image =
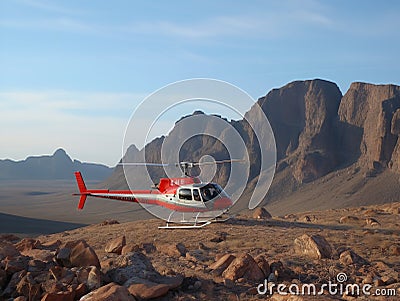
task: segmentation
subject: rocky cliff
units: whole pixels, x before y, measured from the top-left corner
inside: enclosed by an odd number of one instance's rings
[[[271,91],[266,96],[259,98],[258,103],[268,118],[274,133],[277,150],[277,167],[274,181],[264,203],[285,202],[293,202],[293,197],[308,205],[300,210],[307,210],[313,208],[327,208],[325,202],[330,202],[332,208],[347,205],[352,201],[371,203],[390,201],[399,193],[396,185],[387,186],[388,180],[396,178],[400,171],[400,87],[393,85],[376,85],[364,83],[353,83],[344,96],[335,83],[323,80],[296,81]],[[229,122],[241,134],[250,155],[250,175],[247,189],[244,194],[244,199],[248,199],[254,187],[260,168],[260,148],[268,146],[260,145],[248,123],[244,120]],[[209,137],[196,136],[183,145],[179,160],[198,161],[201,156],[207,154],[213,156],[217,159],[226,158],[227,153],[217,142]],[[159,146],[164,138],[160,138],[146,145],[146,160],[150,162],[158,162]],[[224,184],[229,174],[229,167],[223,166],[218,169],[215,181]],[[118,168],[105,186],[111,183],[121,183],[122,173]],[[179,128],[179,121],[169,135],[179,137],[184,135],[185,128]],[[247,119],[257,120],[258,116],[253,107],[246,114]],[[305,189],[314,192],[306,193],[306,201],[300,194]],[[321,194],[327,195],[327,200],[321,200]],[[152,174],[158,177],[162,175],[153,170]],[[129,150],[126,156],[132,156],[133,151]],[[332,189],[338,186],[343,189],[339,191]],[[337,191],[330,195],[329,191]],[[135,153],[142,152],[134,149]],[[360,196],[359,191],[365,192]]]

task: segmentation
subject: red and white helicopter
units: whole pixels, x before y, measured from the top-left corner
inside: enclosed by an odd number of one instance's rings
[[[193,167],[202,165],[232,163],[233,162],[241,162],[244,160],[221,160],[223,161],[203,162],[181,162],[174,165],[182,167],[184,176],[177,178],[161,178],[159,182],[153,189],[145,190],[119,190],[97,189],[87,189],[82,176],[79,171],[75,173],[79,191],[80,198],[78,206],[80,210],[84,208],[85,202],[88,196],[116,200],[121,201],[138,203],[145,206],[152,205],[163,207],[170,211],[167,221],[167,225],[159,228],[199,228],[207,225],[214,221],[224,221],[229,218],[222,218],[233,204],[233,201],[217,183],[204,183],[197,177],[190,176],[190,171]],[[166,166],[170,164],[145,163],[124,163],[120,165],[137,165]],[[183,218],[178,221],[174,221],[173,217],[175,213],[181,213]],[[186,225],[175,226],[171,226],[170,223],[181,223]]]

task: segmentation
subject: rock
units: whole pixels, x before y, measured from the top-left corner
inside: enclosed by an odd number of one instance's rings
[[[218,232],[217,231],[216,236],[215,236],[210,239],[211,242],[219,243],[226,240],[227,236],[227,233],[225,232]]]
[[[87,244],[85,240],[80,240],[76,241],[71,241],[60,247],[59,251],[56,254],[56,259],[58,263],[66,267],[76,267],[95,266],[100,268],[100,263],[98,258],[94,250]]]
[[[376,219],[372,218],[367,218],[365,221],[367,226],[376,227],[381,225]]]
[[[242,253],[237,256],[225,270],[222,275],[225,278],[234,281],[242,277],[246,279],[251,280],[258,281],[264,279],[264,274],[258,266],[252,257],[247,253]]]
[[[15,246],[10,243],[6,241],[0,241],[0,261],[7,257],[15,257],[20,255],[20,253],[16,248]]]
[[[36,282],[33,278],[31,274],[32,273],[27,273],[19,282],[16,287],[16,291],[18,295],[22,295],[26,297],[30,300],[38,300],[41,294],[41,285],[37,283]]]
[[[3,262],[5,263],[5,271],[10,275],[23,270],[27,270],[29,259],[29,257],[23,256],[19,256],[17,257],[10,257],[12,258],[7,257]]]
[[[400,160],[399,156],[396,156],[395,147],[397,139],[396,130],[393,129],[393,119],[397,120],[397,111],[400,106],[400,87],[393,85],[376,85],[358,82],[352,83],[349,89],[343,97],[339,109],[339,116],[341,121],[349,124],[361,130],[359,137],[353,134],[353,137],[348,137],[348,143],[352,144],[353,150],[357,150],[361,153],[357,162],[365,168],[375,169],[377,163],[383,166],[388,162],[393,161],[393,168],[396,172],[400,171],[398,164]]]
[[[99,288],[80,298],[80,301],[135,301],[135,298],[131,295],[126,287],[118,285],[115,283],[110,283],[106,285]]]
[[[27,271],[29,272],[33,272],[33,273],[37,272],[46,271],[47,270],[47,266],[46,262],[39,260],[33,259],[28,262],[28,266]]]
[[[13,301],[28,301],[28,299],[24,296],[20,296],[16,298],[15,297]]]
[[[305,234],[295,239],[294,244],[295,251],[299,254],[308,256],[315,259],[327,258],[331,258],[332,254],[332,249],[331,245],[327,242],[323,236],[319,235],[310,235]]]
[[[55,240],[47,242],[42,243],[42,247],[40,248],[51,251],[55,251],[60,247],[61,243],[61,241],[57,239],[58,240]]]
[[[235,284],[232,280],[228,279],[225,278],[223,281],[225,287],[229,288],[230,289],[234,287],[235,285]]]
[[[51,293],[47,293],[42,297],[41,301],[74,301],[76,296],[76,292],[74,291],[60,291],[58,292]]]
[[[185,256],[187,252],[187,250],[185,246],[181,243],[179,243],[175,245],[167,245],[163,247],[162,247],[161,251],[168,255],[168,256],[175,257]]]
[[[383,280],[380,278],[375,278],[373,281],[373,283],[375,287],[382,286],[385,284]]]
[[[267,278],[271,271],[270,266],[267,261],[265,256],[261,254],[260,254],[254,258],[254,259],[258,266],[261,270],[266,278]]]
[[[141,248],[146,252],[144,253],[149,254],[155,252],[157,249],[154,245],[153,243],[142,243]]]
[[[26,250],[37,249],[41,248],[41,244],[39,240],[37,240],[30,238],[25,238],[16,244],[15,245],[17,249],[21,252]]]
[[[218,259],[216,262],[209,266],[210,269],[213,270],[213,274],[216,275],[221,275],[223,271],[227,268],[236,257],[234,255],[230,254],[225,254],[225,255]]]
[[[346,250],[340,254],[339,261],[343,264],[347,266],[348,265],[355,264],[359,264],[363,265],[368,264],[368,262],[360,256],[351,250]]]
[[[198,280],[198,281],[195,282],[193,286],[195,290],[199,290],[202,286],[202,282]]]
[[[85,284],[87,288],[91,291],[100,287],[101,287],[101,274],[99,269],[95,266],[91,266],[91,267],[80,268],[76,273],[78,282],[81,284]]]
[[[339,222],[343,224],[360,224],[360,219],[358,217],[354,216],[348,216],[350,215],[341,217]]]
[[[125,255],[129,253],[141,251],[139,250],[141,249],[139,245],[135,244],[128,244],[126,245],[122,248],[121,255]]]
[[[115,253],[120,255],[122,251],[122,249],[126,244],[126,240],[125,236],[120,236],[108,242],[105,248],[105,252],[110,253]]]
[[[397,109],[395,113],[393,115],[391,125],[391,133],[394,135],[400,136],[400,109]]]
[[[130,294],[138,298],[146,300],[147,299],[157,298],[165,295],[168,293],[169,289],[167,285],[153,283],[151,284],[133,284],[128,287],[128,290]]]
[[[128,280],[133,278],[150,279],[156,279],[162,276],[154,269],[154,268],[149,259],[143,253],[140,252],[130,253],[126,255],[122,255],[118,256],[115,260],[114,265],[106,274],[112,281],[121,285],[125,284]]]
[[[8,242],[15,243],[19,241],[20,239],[19,237],[13,234],[0,234],[0,242],[6,241]]]
[[[257,207],[253,212],[253,218],[258,219],[271,219],[272,217],[272,215],[263,207]]]
[[[16,290],[17,285],[21,280],[27,273],[25,270],[21,270],[21,271],[14,274],[12,276],[8,284],[4,290],[3,292],[3,296],[6,297],[17,297]]]
[[[43,249],[31,249],[29,250],[25,250],[21,251],[21,253],[22,255],[34,258],[34,259],[46,262],[50,262],[54,258],[54,254],[52,251]]]

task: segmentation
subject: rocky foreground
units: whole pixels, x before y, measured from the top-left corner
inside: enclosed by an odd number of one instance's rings
[[[21,239],[12,235],[2,235],[0,243],[0,300],[76,300],[266,300],[398,300],[400,295],[400,202],[386,205],[293,214],[282,217],[272,217],[263,209],[256,210],[252,216],[238,216],[224,223],[212,224],[199,230],[159,230],[162,221],[152,220],[119,224],[116,220],[57,234]],[[360,287],[367,286],[369,295],[340,291],[331,294],[325,285],[330,282],[336,284],[354,284]],[[321,295],[279,295],[276,289],[279,284],[286,286],[285,293],[292,292],[306,284],[314,284]],[[382,296],[373,296],[379,292]]]

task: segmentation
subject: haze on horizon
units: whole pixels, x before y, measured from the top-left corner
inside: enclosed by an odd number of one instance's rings
[[[84,2],[80,1],[12,0],[0,2],[0,135],[1,145],[0,158],[23,159],[31,155],[51,154],[61,146],[74,158],[84,161],[102,163],[112,166],[121,158],[124,130],[136,106],[150,93],[170,83],[190,78],[215,78],[229,82],[248,92],[255,99],[266,94],[272,88],[282,86],[291,81],[318,78],[326,79],[337,83],[344,94],[352,81],[399,84],[400,54],[400,1],[340,1],[330,2],[314,0],[302,1],[255,1],[232,5],[230,1],[173,2],[109,1]],[[181,108],[171,120],[166,120],[156,134],[166,134],[171,126],[180,116],[192,113],[195,109]],[[230,114],[214,108],[207,113]]]

